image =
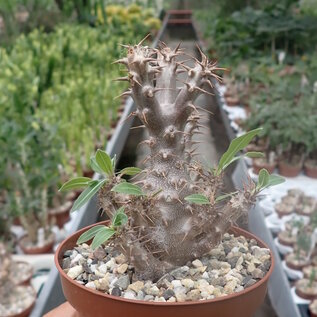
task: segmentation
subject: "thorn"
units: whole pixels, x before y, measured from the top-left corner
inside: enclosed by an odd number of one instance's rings
[[[212,90],[214,87],[210,81],[208,80],[205,81],[205,82]]]
[[[186,232],[181,242],[182,244],[188,235],[188,232]]]
[[[149,125],[148,121],[147,121],[145,113],[146,111],[144,110],[146,110],[145,108],[142,112],[142,116],[144,121],[147,125]]]
[[[141,126],[132,127],[130,128],[131,130],[134,129],[140,128],[144,128],[147,126],[143,125],[139,125]]]
[[[201,110],[206,112],[212,115],[214,115],[214,113],[202,107],[198,106],[197,107],[198,109],[202,109]]]
[[[132,91],[131,90],[127,90],[129,91],[126,91],[119,95],[115,97],[114,96],[114,100],[119,98],[122,97],[127,96],[131,96],[132,95]]]
[[[113,81],[129,81],[129,77],[120,77],[118,78],[111,80]]]
[[[121,46],[125,48],[130,48],[131,46],[130,45],[126,45],[119,43],[119,46]]]
[[[142,45],[145,40],[152,34],[148,33],[137,45],[138,47]]]
[[[128,59],[126,58],[121,58],[123,59],[119,59],[111,63],[112,64],[121,64],[128,65]]]
[[[136,116],[136,112],[131,112],[127,117],[122,123],[123,124],[131,118],[131,117]]]
[[[201,56],[203,62],[203,59],[206,60],[206,56],[202,51],[199,45],[198,44],[197,42],[196,45],[195,45],[199,52]]]
[[[177,62],[176,64],[184,68],[185,70],[190,71],[192,70],[192,68],[181,63]]]
[[[175,53],[179,50],[181,43],[180,41],[179,43],[174,50],[174,54]]]
[[[167,46],[163,41],[159,40],[159,44],[163,46],[163,48],[166,48]]]
[[[197,86],[195,86],[194,89],[197,90],[202,91],[200,92],[205,93],[209,95],[214,96],[214,94],[207,91]]]

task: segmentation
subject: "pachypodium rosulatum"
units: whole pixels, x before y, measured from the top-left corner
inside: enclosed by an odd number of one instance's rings
[[[243,156],[236,156],[262,129],[253,130],[233,140],[216,167],[207,169],[195,160],[195,145],[192,138],[195,133],[200,133],[199,126],[200,113],[194,103],[198,96],[212,91],[214,81],[221,78],[215,73],[221,69],[200,50],[201,60],[191,57],[193,67],[179,60],[187,54],[179,47],[171,49],[163,43],[159,49],[143,46],[143,42],[133,46],[126,46],[127,56],[117,61],[127,67],[127,76],[117,79],[130,82],[130,89],[123,95],[131,95],[136,103],[137,109],[135,113],[149,132],[149,139],[142,142],[150,148],[150,154],[145,160],[146,168],[142,170],[133,167],[114,173],[114,161],[103,151],[99,150],[91,160],[91,166],[97,172],[105,175],[105,179],[99,181],[81,177],[69,181],[61,188],[64,190],[86,186],[87,187],[75,203],[73,209],[77,209],[98,191],[100,208],[112,219],[111,226],[96,226],[84,233],[79,239],[78,244],[93,239],[92,247],[96,248],[107,240],[125,254],[134,267],[138,277],[156,279],[175,267],[206,254],[221,241],[222,236],[241,215],[249,210],[260,190],[283,181],[277,176],[269,175],[265,169],[260,172],[258,185],[250,181],[244,185],[244,189],[225,195],[221,195],[223,171],[230,164]],[[261,152],[247,152],[244,156],[261,157]],[[181,81],[178,75],[183,72],[187,73],[187,80]],[[121,177],[125,174],[133,176],[129,183]]]

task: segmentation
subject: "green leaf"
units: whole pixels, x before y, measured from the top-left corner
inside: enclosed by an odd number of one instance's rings
[[[139,174],[142,170],[142,169],[135,167],[129,167],[122,169],[120,172],[121,175],[126,175],[133,176]]]
[[[260,152],[248,152],[243,155],[250,158],[261,158],[265,157],[264,153]]]
[[[63,192],[68,190],[82,188],[88,186],[92,179],[87,177],[78,177],[70,180],[63,184],[59,191]]]
[[[272,174],[272,175],[269,176],[269,180],[267,186],[268,187],[269,187],[273,186],[278,185],[285,182],[285,179],[282,177],[281,176]]]
[[[91,245],[92,249],[96,249],[97,248],[102,244],[108,240],[114,235],[116,231],[114,229],[104,226],[104,228],[102,228],[98,231],[93,240]]]
[[[120,193],[132,195],[139,196],[144,195],[144,194],[139,186],[127,182],[123,182],[114,186],[111,190],[112,191]]]
[[[100,229],[106,227],[103,225],[97,225],[93,227],[86,231],[78,238],[77,243],[79,245],[92,239],[97,233]]]
[[[124,207],[120,207],[115,214],[112,221],[112,225],[115,227],[122,226],[126,224],[128,220],[128,216],[124,213]]]
[[[263,169],[260,170],[258,180],[257,189],[261,189],[265,188],[268,184],[270,176],[267,170],[263,168]]]
[[[186,201],[200,205],[210,204],[210,202],[207,197],[201,194],[193,194],[184,198]]]
[[[243,135],[232,140],[227,150],[222,156],[219,162],[218,167],[216,171],[216,175],[218,175],[230,164],[236,160],[233,160],[236,154],[247,146],[251,141],[262,129],[263,128],[259,128],[250,131]]]
[[[94,172],[101,174],[103,174],[103,172],[99,165],[97,164],[96,159],[93,155],[90,159],[90,165]]]
[[[109,176],[113,175],[114,170],[113,167],[112,162],[110,157],[106,152],[99,149],[98,149],[96,153],[96,154],[95,158],[98,165],[105,174]]]
[[[115,170],[116,164],[116,153],[111,160],[112,165],[113,169],[114,170]]]
[[[71,212],[79,209],[80,208],[92,198],[105,183],[108,180],[100,180],[102,181],[98,181],[94,182],[87,187],[80,195],[75,202],[71,210]]]
[[[223,200],[227,198],[232,196],[233,195],[237,193],[237,191],[235,192],[229,193],[222,195],[218,196],[215,200],[215,202],[218,202]]]

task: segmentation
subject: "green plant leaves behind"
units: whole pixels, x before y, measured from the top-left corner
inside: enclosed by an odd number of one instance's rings
[[[270,175],[266,169],[261,169],[259,173],[257,187],[256,185],[256,190],[260,191],[271,186],[274,186],[282,183],[286,180],[282,177],[278,175]]]
[[[120,207],[117,211],[113,217],[112,222],[112,226],[117,227],[125,225],[128,221],[128,217],[124,212],[124,207]]]
[[[78,177],[70,180],[63,184],[59,191],[64,192],[70,190],[82,188],[88,186],[92,179],[87,177]]]
[[[109,155],[106,152],[99,149],[98,149],[96,153],[95,158],[96,162],[102,171],[108,176],[110,176],[114,174],[113,164],[111,159]]]
[[[263,128],[259,128],[250,131],[241,136],[238,137],[232,140],[227,150],[222,156],[219,162],[218,166],[216,170],[216,175],[218,175],[229,165],[238,159],[234,157],[237,153],[245,148],[257,134],[259,134],[262,129]],[[251,153],[253,152],[248,152]]]
[[[142,191],[140,187],[136,185],[127,182],[123,182],[114,186],[111,190],[112,191],[119,193],[132,195],[139,196],[145,195]]]
[[[82,234],[80,236],[77,241],[78,246],[79,245],[90,240],[97,234],[100,229],[106,227],[103,225],[97,225],[93,227],[86,231]]]
[[[193,194],[183,198],[187,201],[191,203],[194,203],[199,205],[203,205],[210,204],[210,202],[207,197],[201,194]]]
[[[93,197],[105,183],[107,180],[103,179],[105,180],[100,180],[92,181],[89,185],[80,195],[75,202],[71,210],[71,212],[72,212],[79,209]]]
[[[113,228],[109,228],[105,226],[99,230],[98,231],[95,236],[92,242],[91,246],[93,250],[97,248],[108,240],[114,235],[116,231]]]
[[[135,167],[129,167],[122,169],[120,172],[121,175],[125,175],[132,176],[139,174],[142,170],[142,169]]]

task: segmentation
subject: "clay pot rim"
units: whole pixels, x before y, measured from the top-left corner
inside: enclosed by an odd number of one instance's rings
[[[31,312],[32,311],[37,299],[37,295],[35,290],[32,286],[26,285],[17,285],[17,287],[31,287],[33,291],[33,300],[29,306],[27,307],[21,312],[17,314],[13,314],[5,316],[2,317],[13,317],[28,316]]]
[[[261,248],[267,248],[270,252],[271,260],[271,264],[270,268],[262,279],[258,281],[251,286],[247,288],[242,291],[224,296],[218,297],[213,299],[196,301],[178,302],[151,302],[140,300],[132,300],[124,298],[103,293],[100,291],[85,287],[85,286],[78,283],[69,277],[63,270],[59,262],[59,256],[65,244],[70,240],[76,236],[82,234],[83,232],[96,225],[107,225],[109,222],[109,220],[96,223],[92,225],[85,227],[74,233],[60,243],[55,253],[54,258],[55,265],[57,268],[61,276],[76,287],[78,287],[87,292],[91,293],[96,296],[103,297],[113,300],[122,302],[126,302],[138,305],[157,306],[177,306],[198,305],[209,304],[213,302],[220,302],[247,294],[266,282],[269,278],[274,270],[275,262],[273,254],[271,250],[267,245],[267,244],[251,233],[243,229],[234,226],[228,231],[234,234],[238,233],[249,239],[253,239],[257,241]]]
[[[32,265],[29,262],[20,260],[18,261],[14,261],[14,263],[19,264],[27,264],[30,268],[29,272],[29,276],[23,280],[20,281],[15,285],[20,286],[24,286],[26,282],[27,283],[31,281],[29,280],[31,280],[34,273],[34,269]]]
[[[56,238],[54,233],[52,231],[49,237],[53,238],[48,241],[47,239],[47,243],[45,245],[51,244],[53,241],[53,243],[55,242],[55,238]],[[27,233],[23,235],[18,239],[19,242],[27,238],[28,238],[28,234]],[[36,247],[31,247],[34,248],[38,248],[38,246],[34,246]]]

